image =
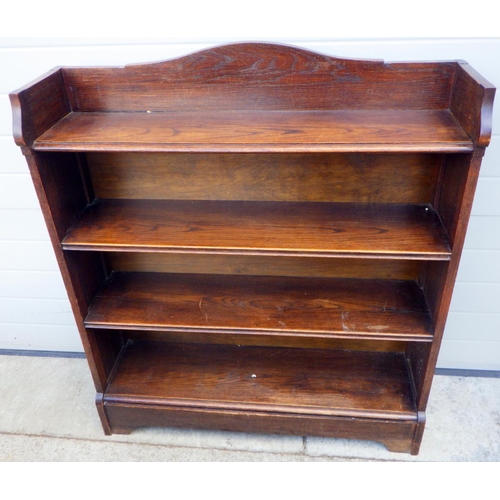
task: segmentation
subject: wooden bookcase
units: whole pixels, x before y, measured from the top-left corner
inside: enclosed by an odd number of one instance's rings
[[[105,433],[127,433],[140,426],[180,426],[250,432],[358,438],[382,441],[390,450],[418,453],[425,422],[425,411],[461,252],[482,156],[490,138],[494,88],[464,62],[397,63],[340,59],[281,45],[250,43],[218,47],[166,62],[110,68],[59,68],[12,94],[15,140],[26,156],[80,332],[97,391],[97,406]]]

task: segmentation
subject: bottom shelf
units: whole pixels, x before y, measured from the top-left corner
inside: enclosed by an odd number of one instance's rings
[[[144,341],[129,341],[123,351],[108,388],[102,399],[104,412],[110,432],[125,433],[142,426],[162,426],[212,428],[250,432],[351,437],[381,441],[395,451],[410,451],[419,419],[412,393],[412,386],[404,352],[375,352],[176,343]]]
[[[375,352],[288,348],[130,341],[125,348],[118,367],[106,393],[106,401],[204,408],[250,410],[323,415],[360,416],[409,420],[416,417],[410,382],[404,354],[399,352]]]

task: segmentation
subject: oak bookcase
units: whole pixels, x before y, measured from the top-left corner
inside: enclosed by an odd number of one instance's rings
[[[172,426],[377,440],[393,451],[418,453],[425,422],[425,410],[456,275],[482,156],[490,138],[494,88],[464,62],[392,63],[334,58],[293,47],[261,43],[242,43],[213,48],[167,62],[107,68],[58,68],[12,94],[15,140],[26,156],[67,290],[96,387],[98,410],[105,433],[127,433],[140,426]]]

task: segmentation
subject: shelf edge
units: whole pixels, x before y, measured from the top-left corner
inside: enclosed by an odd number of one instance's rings
[[[361,340],[380,340],[395,341],[432,342],[434,336],[430,333],[425,335],[397,334],[374,332],[357,332],[353,331],[345,332],[332,332],[319,331],[285,330],[281,331],[261,329],[229,328],[224,328],[218,327],[208,328],[189,326],[142,325],[137,325],[113,323],[104,323],[89,321],[85,321],[85,328],[112,330],[143,331],[160,332],[174,332],[185,333],[249,335],[280,337],[309,338]]]
[[[159,253],[192,254],[219,255],[240,255],[298,257],[344,258],[379,259],[412,260],[447,261],[451,259],[452,252],[431,254],[432,253],[420,253],[412,254],[406,253],[374,252],[341,252],[337,251],[327,252],[315,251],[273,250],[257,249],[253,250],[245,249],[227,249],[191,247],[173,248],[169,247],[145,246],[106,245],[92,244],[68,244],[63,241],[61,244],[63,250],[70,251],[93,251]]]
[[[233,145],[223,144],[211,144],[209,148],[206,144],[186,144],[166,145],[165,143],[151,144],[145,147],[135,143],[110,143],[96,144],[84,143],[78,144],[74,142],[68,143],[54,143],[39,141],[34,141],[33,146],[34,151],[52,152],[141,152],[188,153],[192,152],[203,153],[316,153],[351,153],[355,152],[378,153],[466,153],[474,151],[473,143],[469,142],[457,143],[451,146],[449,142],[437,143],[409,144],[324,144],[289,144],[285,145],[265,144],[237,144]]]
[[[417,410],[413,412],[405,411],[395,412],[379,410],[380,411],[331,408],[324,408],[304,406],[292,406],[265,404],[240,403],[204,400],[200,400],[157,398],[134,396],[121,396],[104,393],[104,404],[108,403],[125,406],[134,405],[141,405],[151,407],[187,409],[195,409],[259,413],[270,414],[339,417],[357,418],[378,419],[416,422],[418,418]]]

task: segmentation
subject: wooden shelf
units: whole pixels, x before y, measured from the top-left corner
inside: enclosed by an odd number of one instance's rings
[[[233,254],[314,256],[318,257],[349,256],[439,260],[449,260],[451,254],[445,231],[435,211],[428,205],[334,203],[293,203],[271,202],[156,200],[98,200],[88,207],[80,218],[69,230],[61,244],[65,250],[91,250]]]
[[[265,111],[241,110],[237,111],[135,112],[71,112],[38,138],[32,147],[39,151],[90,151],[235,152],[455,152],[470,152],[473,148],[472,141],[449,110],[369,110]]]
[[[96,296],[90,308],[84,324],[90,328],[102,328],[155,331],[220,332],[225,333],[334,338],[432,341],[431,319],[421,290],[414,281],[248,276],[115,272]]]
[[[110,68],[58,68],[12,94],[14,139],[26,156],[96,386],[96,403],[105,434],[129,433],[138,427],[155,426],[377,440],[393,451],[418,454],[425,426],[425,412],[458,268],[482,157],[490,140],[494,87],[464,62],[391,63],[336,58],[293,47],[261,43],[244,43],[211,48],[170,61]]]
[[[128,343],[104,397],[105,403],[132,404],[223,410],[278,413],[379,418],[408,421],[417,419],[406,361],[403,353],[338,351],[332,350],[164,343],[138,341]]]

